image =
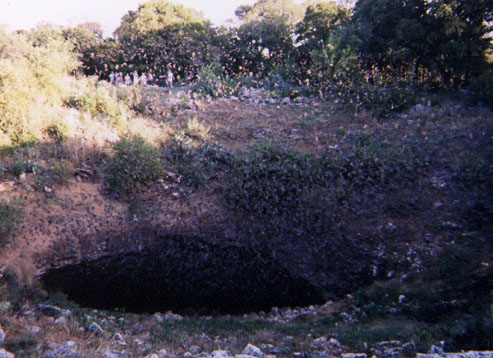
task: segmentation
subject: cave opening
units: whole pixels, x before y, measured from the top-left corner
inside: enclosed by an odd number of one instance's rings
[[[280,263],[268,253],[239,245],[225,245],[175,237],[143,250],[120,253],[48,270],[41,277],[42,286],[49,292],[61,291],[71,300],[85,307],[100,309],[123,309],[127,312],[140,313],[148,313],[172,311],[178,313],[187,314],[191,312],[201,314],[239,314],[260,311],[268,311],[273,307],[299,307],[324,303],[323,295],[308,281],[286,268],[286,263]]]

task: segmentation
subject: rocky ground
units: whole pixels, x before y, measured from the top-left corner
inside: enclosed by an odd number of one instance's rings
[[[294,150],[318,154],[327,149],[344,153],[352,136],[363,132],[398,147],[402,138],[424,138],[418,146],[432,148],[428,155],[441,165],[426,169],[418,191],[400,193],[395,206],[385,211],[363,209],[342,221],[342,231],[360,243],[372,237],[365,248],[374,261],[361,263],[367,269],[368,281],[349,295],[343,294],[304,308],[274,308],[247,314],[201,314],[195,311],[138,314],[81,307],[60,294],[47,294],[39,282],[40,276],[49,269],[97,259],[119,251],[142,252],[152,237],[127,234],[141,227],[157,227],[163,232],[217,230],[224,218],[233,220],[220,195],[227,176],[220,170],[208,176],[204,186],[192,187],[174,169],[128,201],[109,195],[105,190],[100,161],[87,154],[84,160],[75,161],[67,180],[60,182],[48,177],[51,156],[39,148],[22,151],[21,160],[29,165],[19,173],[12,170],[20,154],[1,156],[0,199],[21,209],[13,235],[0,251],[0,357],[105,357],[268,358],[272,356],[303,358],[341,357],[346,358],[415,356],[417,352],[444,353],[441,349],[491,347],[491,340],[477,336],[493,332],[484,322],[471,323],[472,312],[468,317],[458,316],[464,301],[443,288],[452,283],[459,290],[469,290],[484,308],[491,301],[492,271],[490,208],[487,202],[491,171],[481,172],[479,164],[491,152],[492,116],[487,109],[466,107],[447,101],[420,104],[390,119],[380,120],[313,98],[273,99],[261,90],[246,90],[238,97],[217,100],[199,98],[184,88],[149,99],[147,117],[151,130],[162,137],[178,135],[193,143],[217,142],[227,150],[242,154],[251,146],[269,142]],[[299,256],[299,248],[279,245],[279,251],[260,258],[284,265],[318,257],[318,250]],[[319,275],[327,267],[307,264],[289,273],[312,284],[333,279],[331,275]],[[458,172],[480,180],[464,187],[457,184]],[[112,131],[97,155],[103,157],[116,139]],[[81,122],[73,137],[85,138],[90,131]],[[470,276],[454,278],[449,274],[460,267]],[[325,248],[328,261],[337,256],[328,253],[349,251]],[[445,310],[437,320],[426,319],[440,309]],[[352,246],[348,254],[357,259],[358,249]],[[466,357],[492,357],[490,352]],[[440,266],[439,278],[429,269]],[[221,239],[235,237],[222,230]],[[424,291],[435,293],[439,298],[426,295]],[[407,207],[399,208],[404,197]],[[469,335],[471,324],[475,330]],[[440,317],[453,317],[448,321]]]

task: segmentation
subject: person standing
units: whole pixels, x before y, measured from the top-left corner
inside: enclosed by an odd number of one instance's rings
[[[127,73],[125,76],[125,85],[127,85],[127,86],[132,84],[132,80],[129,74]]]
[[[147,76],[148,82],[149,85],[153,85],[154,83],[154,78],[152,72],[149,72]]]
[[[173,85],[174,77],[174,75],[170,68],[167,74],[166,81],[167,87],[171,89]]]
[[[140,84],[142,86],[146,86],[148,82],[148,80],[145,72],[143,72],[140,77],[139,85]]]
[[[110,84],[114,84],[116,81],[116,76],[114,72],[112,71],[109,76],[110,82]]]

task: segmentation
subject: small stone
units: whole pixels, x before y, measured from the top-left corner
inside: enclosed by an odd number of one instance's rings
[[[11,353],[4,350],[5,349],[0,349],[0,358],[15,358],[14,354]]]
[[[165,319],[168,320],[174,320],[179,321],[183,319],[183,316],[174,313],[170,311],[168,311],[164,316]]]
[[[29,332],[33,334],[39,334],[41,332],[41,328],[37,326],[32,326],[28,328]]]
[[[105,351],[102,356],[102,358],[120,358],[120,355],[115,353],[111,351]]]
[[[194,345],[190,347],[189,348],[189,352],[193,354],[194,355],[196,355],[200,353],[201,352],[201,348],[198,346]]]
[[[260,348],[263,352],[267,352],[270,354],[276,355],[277,354],[280,352],[280,349],[277,347],[271,344],[262,344],[261,343]]]
[[[340,356],[343,358],[367,358],[367,354],[365,353],[345,353]]]
[[[119,341],[124,341],[124,340],[123,336],[119,333],[116,333],[113,337],[114,340]]]
[[[253,356],[259,358],[264,358],[265,355],[264,354],[259,348],[251,344],[248,344],[244,349],[242,352],[242,354]]]
[[[309,354],[309,358],[331,358],[331,355],[329,353],[318,351],[313,351],[313,352]]]
[[[55,306],[47,305],[38,305],[38,310],[43,314],[47,316],[56,318],[56,317],[60,316],[63,312],[64,311],[60,308]]]
[[[146,358],[159,358],[159,356],[157,354],[153,353],[154,354],[150,354],[146,356],[144,357]]]
[[[4,301],[0,302],[0,313],[4,313],[3,314],[7,313],[12,310],[12,306],[11,302],[7,301]]]
[[[5,336],[6,336],[4,331],[0,325],[0,347],[2,347],[4,345],[5,341]]]
[[[55,357],[66,358],[77,358],[80,356],[79,355],[76,350],[76,346],[75,342],[71,341],[67,341],[55,351],[54,354]]]
[[[164,349],[161,349],[161,350],[157,352],[158,358],[165,358],[169,357],[169,355],[166,349],[162,348]]]
[[[222,350],[216,350],[211,353],[211,358],[228,358],[232,357],[230,353],[228,351]]]
[[[51,187],[45,186],[44,185],[43,189],[45,193],[52,193],[53,189]]]
[[[329,342],[328,343],[333,346],[340,348],[341,346],[340,342],[336,339],[334,338],[330,338]]]
[[[416,353],[417,347],[416,349],[416,344],[413,342],[408,342],[410,343],[405,343],[402,347],[403,352],[407,353],[412,355]]]
[[[156,312],[153,316],[154,320],[159,323],[163,323],[165,319],[164,315],[162,313],[158,312]]]
[[[251,355],[245,354],[237,354],[236,353],[235,358],[256,358],[256,357]]]
[[[320,346],[326,343],[327,341],[327,337],[323,336],[318,338],[317,338],[313,340],[313,344],[317,346]]]
[[[61,316],[57,318],[54,322],[57,324],[62,325],[66,325],[67,323],[67,321],[65,317],[63,316]]]
[[[287,105],[291,104],[291,101],[289,97],[286,97],[281,100],[281,105]]]
[[[97,323],[93,322],[89,325],[89,326],[87,330],[97,335],[104,335],[105,332],[104,331]]]

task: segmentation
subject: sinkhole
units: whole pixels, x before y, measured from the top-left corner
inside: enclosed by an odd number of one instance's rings
[[[165,312],[170,310],[177,313],[220,314],[235,314],[269,310],[273,307],[286,307],[303,306],[324,303],[323,296],[313,285],[287,268],[285,263],[278,262],[268,250],[260,250],[249,245],[227,244],[206,241],[188,237],[167,237],[158,243],[143,249],[109,255],[46,271],[41,278],[42,285],[48,291],[61,291],[71,300],[85,307],[100,309],[123,309],[128,312],[140,313]]]

